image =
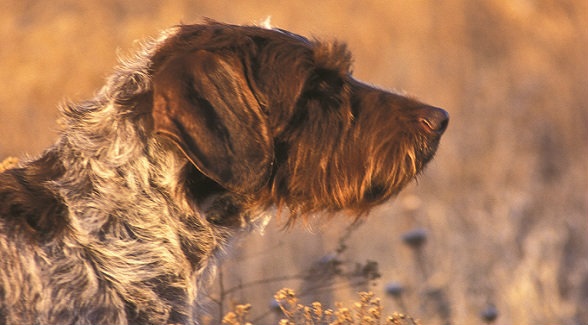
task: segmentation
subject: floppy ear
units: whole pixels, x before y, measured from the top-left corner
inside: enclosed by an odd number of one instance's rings
[[[171,58],[156,72],[153,78],[153,116],[155,132],[168,137],[175,142],[190,161],[205,175],[231,191],[239,193],[253,193],[266,184],[270,176],[273,159],[273,145],[266,120],[246,78],[243,65],[235,56],[215,54],[202,49]]]

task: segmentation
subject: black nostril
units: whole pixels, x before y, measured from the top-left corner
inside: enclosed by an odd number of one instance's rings
[[[424,126],[426,128],[430,130],[435,132],[440,133],[444,132],[447,127],[449,120],[449,114],[445,110],[438,108],[428,106],[422,110],[418,119]]]

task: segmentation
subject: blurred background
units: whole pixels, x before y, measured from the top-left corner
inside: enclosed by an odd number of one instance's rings
[[[201,22],[203,17],[236,24],[256,24],[271,16],[272,25],[308,36],[346,41],[354,54],[354,77],[385,88],[405,92],[427,103],[447,109],[452,118],[436,157],[421,178],[388,204],[374,211],[364,223],[351,226],[344,215],[329,221],[283,232],[280,220],[272,222],[264,235],[252,234],[231,255],[211,289],[210,315],[204,322],[213,322],[234,303],[252,303],[254,318],[260,323],[272,323],[278,316],[271,312],[272,295],[285,285],[297,290],[305,302],[317,299],[328,305],[355,299],[357,290],[371,290],[381,297],[386,313],[397,311],[408,313],[426,324],[584,324],[588,323],[588,5],[585,0],[412,0],[240,1],[216,0],[44,1],[0,0],[0,158],[37,154],[56,140],[58,105],[65,100],[82,100],[92,97],[116,64],[117,55],[132,52],[138,40],[157,35],[159,30],[180,23]]]

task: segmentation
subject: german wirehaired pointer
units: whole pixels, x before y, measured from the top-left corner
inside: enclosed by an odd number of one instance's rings
[[[63,106],[59,141],[37,158],[0,173],[0,324],[192,324],[197,320],[199,295],[214,271],[217,260],[233,239],[263,223],[268,209],[287,216],[288,223],[317,213],[330,214],[340,211],[357,217],[396,194],[419,173],[432,158],[449,120],[446,111],[360,82],[351,76],[351,55],[342,43],[311,40],[283,30],[209,22],[197,25],[182,25],[168,31],[159,39],[148,43],[134,58],[124,61],[93,100]]]

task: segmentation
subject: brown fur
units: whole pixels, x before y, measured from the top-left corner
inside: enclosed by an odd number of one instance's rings
[[[63,130],[59,141],[39,158],[0,173],[0,323],[109,324],[139,323],[143,324],[192,323],[197,319],[199,298],[219,258],[233,239],[263,223],[266,210],[276,206],[288,215],[288,224],[319,212],[346,212],[352,216],[362,215],[399,192],[432,158],[449,119],[444,111],[359,82],[351,76],[351,55],[343,43],[310,40],[285,31],[210,22],[200,25],[183,25],[171,30],[117,70],[93,101],[63,107]]]

